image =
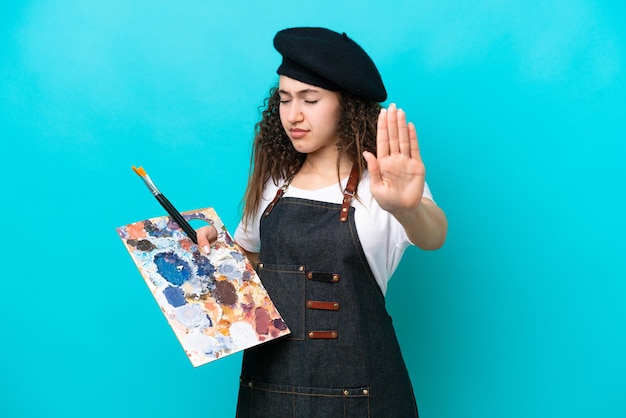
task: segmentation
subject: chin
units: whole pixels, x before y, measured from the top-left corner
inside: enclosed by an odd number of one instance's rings
[[[303,144],[296,142],[295,143],[292,139],[292,145],[294,149],[298,152],[303,154],[307,154],[311,152],[310,151],[306,146],[303,146]]]

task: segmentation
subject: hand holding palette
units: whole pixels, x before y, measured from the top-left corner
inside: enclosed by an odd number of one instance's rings
[[[137,222],[117,228],[118,233],[143,277],[148,287],[180,342],[194,367],[199,366],[220,358],[291,333],[273,304],[250,262],[234,242],[216,212],[210,208],[181,213],[184,220],[201,219],[213,225],[218,232],[218,237],[209,254],[204,254],[177,222],[169,216],[158,217]]]

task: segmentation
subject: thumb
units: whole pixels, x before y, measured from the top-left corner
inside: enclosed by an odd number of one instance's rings
[[[364,151],[363,156],[366,161],[370,177],[370,181],[374,184],[377,184],[381,179],[380,165],[375,155],[368,151]]]
[[[197,239],[198,245],[206,255],[210,253],[210,247],[211,241],[216,240],[217,232],[213,226],[205,226],[197,230]]]

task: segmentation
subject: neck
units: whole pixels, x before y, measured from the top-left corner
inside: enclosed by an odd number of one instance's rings
[[[313,155],[309,154],[298,172],[294,177],[292,184],[297,187],[307,189],[314,189],[327,186],[338,182],[337,171],[337,163],[336,158],[317,158]],[[352,163],[347,155],[345,154],[340,163],[339,178],[342,179],[349,176],[352,167]]]

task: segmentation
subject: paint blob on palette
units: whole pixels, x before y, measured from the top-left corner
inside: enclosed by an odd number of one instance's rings
[[[117,231],[155,299],[180,342],[194,367],[199,366],[226,356],[280,337],[290,332],[268,295],[250,262],[236,245],[215,211],[211,208],[182,213],[186,220],[202,219],[213,225],[218,230],[218,239],[207,256],[187,236],[178,225],[166,216],[146,220],[119,227]]]

